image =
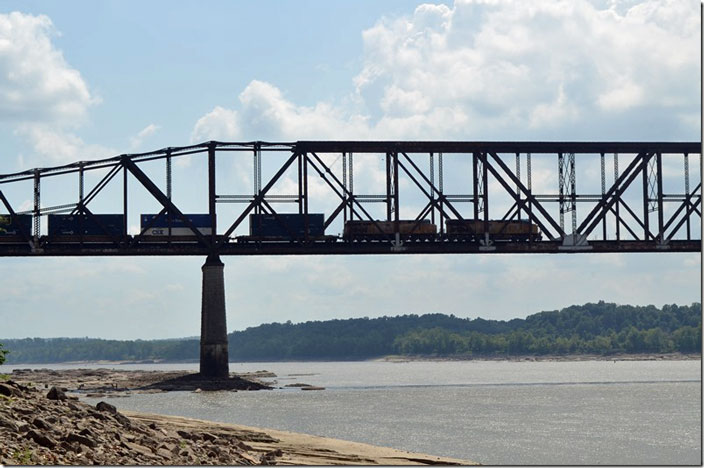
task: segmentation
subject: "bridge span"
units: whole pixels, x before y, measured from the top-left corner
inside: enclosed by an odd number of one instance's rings
[[[203,270],[201,373],[213,376],[228,375],[222,255],[490,254],[509,253],[701,252],[701,142],[517,142],[379,141],[209,142],[0,175],[0,256],[111,256],[198,255],[207,257]]]

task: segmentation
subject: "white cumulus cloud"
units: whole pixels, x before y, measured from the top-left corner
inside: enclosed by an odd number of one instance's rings
[[[143,143],[145,139],[146,139],[158,131],[160,127],[154,123],[148,125],[134,136],[130,138],[130,145],[133,150],[139,148]]]
[[[233,110],[229,110],[217,105],[213,110],[199,119],[195,125],[191,135],[191,142],[195,143],[204,141],[215,140],[234,140],[242,137],[240,130],[239,120],[237,112]]]
[[[616,1],[597,3],[582,0],[537,2],[458,0],[450,7],[440,4],[422,4],[410,15],[390,19],[383,18],[362,33],[365,57],[349,94],[335,102],[321,101],[312,106],[297,105],[275,84],[254,80],[243,90],[233,108],[218,107],[198,121],[193,134],[204,137],[222,133],[247,139],[546,139],[689,139],[699,135],[699,4],[693,0],[653,0],[635,3]]]
[[[36,16],[17,12],[6,14],[0,14],[0,119],[27,122],[52,122],[64,125],[74,125],[85,119],[88,108],[100,100],[90,92],[80,72],[67,63],[61,51],[55,48],[51,38],[57,33],[49,17],[42,15]]]
[[[49,166],[65,164],[81,160],[90,160],[104,158],[116,155],[118,151],[112,148],[97,144],[88,143],[74,133],[62,130],[48,125],[38,124],[26,124],[18,127],[15,133],[25,138],[31,145],[34,151],[30,154],[19,154],[18,159],[18,166],[22,168],[41,166]]]

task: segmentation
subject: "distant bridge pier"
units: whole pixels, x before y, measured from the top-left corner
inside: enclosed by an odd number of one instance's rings
[[[226,325],[225,290],[224,285],[224,266],[218,254],[210,254],[202,267],[203,278],[202,288],[201,330],[200,345],[200,374],[205,377],[225,377],[229,376],[228,355],[228,343]]]

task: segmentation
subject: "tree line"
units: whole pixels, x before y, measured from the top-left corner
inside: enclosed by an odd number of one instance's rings
[[[229,354],[232,361],[307,360],[358,360],[390,355],[485,356],[641,353],[701,353],[702,333],[701,303],[695,303],[688,306],[666,305],[662,307],[618,305],[601,301],[532,315],[524,319],[498,320],[458,318],[453,315],[433,314],[304,322],[295,324],[290,322],[265,324],[229,334]],[[88,338],[28,338],[19,340],[4,340],[8,363],[44,363],[92,360],[144,361],[149,360],[181,361],[198,360],[199,344],[197,339],[119,341]]]

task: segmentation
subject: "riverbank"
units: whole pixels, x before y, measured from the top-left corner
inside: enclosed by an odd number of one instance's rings
[[[620,361],[701,360],[701,353],[640,353],[589,354],[543,355],[431,355],[388,355],[363,359],[334,359],[340,362],[380,362],[435,361],[439,362],[468,361],[501,361],[516,362],[527,361],[544,362],[613,361]],[[102,360],[70,361],[62,362],[40,363],[30,362],[24,363],[6,362],[5,365],[10,365],[15,368],[22,366],[30,366],[34,368],[45,365],[53,366],[58,365],[84,366],[88,367],[107,366],[161,364],[197,364],[198,360],[174,360],[151,359],[138,361]],[[331,362],[331,359],[323,358],[319,359],[295,360],[270,360],[266,362]],[[238,361],[238,363],[255,363],[261,361]]]
[[[492,361],[525,362],[570,362],[593,361],[671,361],[694,360],[701,360],[701,353],[695,353],[688,354],[680,353],[670,353],[636,354],[620,353],[611,355],[589,354],[561,355],[546,355],[484,356],[463,355],[451,356],[421,355],[390,355],[375,359],[372,361],[395,362],[423,362],[427,361],[431,362],[435,361],[439,362],[452,361]]]
[[[200,464],[223,465],[459,465],[477,464],[469,461],[408,452],[395,449],[295,433],[169,416],[118,411],[112,404],[102,401],[93,406],[79,401],[77,396],[65,393],[61,388],[40,389],[42,385],[5,380],[0,387],[0,464],[103,465],[187,465]]]

